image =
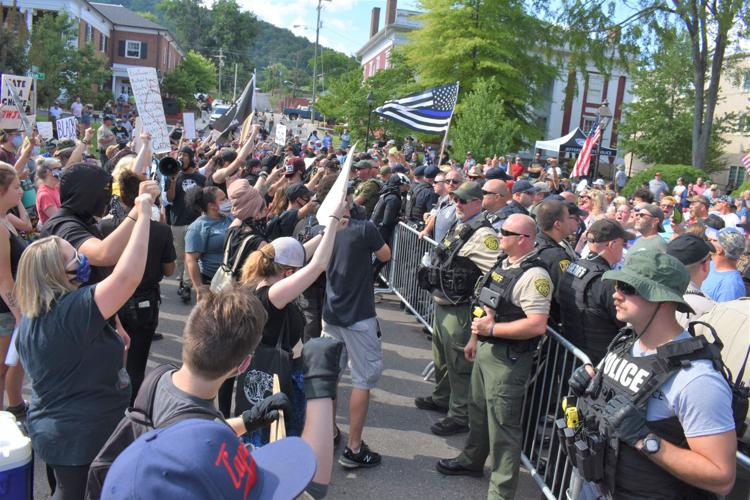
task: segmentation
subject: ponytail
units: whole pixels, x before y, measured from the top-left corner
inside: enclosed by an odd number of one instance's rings
[[[273,276],[283,271],[283,266],[279,264],[275,263],[275,249],[272,244],[268,243],[250,254],[243,266],[240,281],[241,283],[255,285],[264,278]]]

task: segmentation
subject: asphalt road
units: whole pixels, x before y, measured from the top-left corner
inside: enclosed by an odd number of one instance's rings
[[[415,320],[400,310],[399,304],[386,295],[378,305],[378,315],[383,335],[384,371],[377,389],[373,390],[364,438],[370,447],[384,456],[382,465],[373,469],[345,470],[335,462],[333,477],[327,498],[334,499],[479,499],[486,498],[488,469],[484,478],[444,477],[434,469],[437,459],[457,456],[463,446],[465,435],[443,438],[432,435],[428,427],[440,418],[440,414],[415,409],[413,402],[415,395],[428,395],[432,385],[422,380],[421,371],[431,359],[430,343]],[[149,368],[165,362],[180,364],[181,335],[190,307],[181,303],[176,294],[176,282],[167,278],[162,285],[163,300],[158,331],[164,334],[164,339],[153,343],[149,364]],[[344,374],[340,388],[337,422],[345,436],[335,452],[340,453],[346,440],[348,414],[346,410],[351,387],[349,374]],[[542,495],[523,468],[517,499],[538,499]],[[38,459],[35,465],[35,499],[47,499],[49,491],[43,465]],[[25,390],[28,399],[30,387],[28,380]]]

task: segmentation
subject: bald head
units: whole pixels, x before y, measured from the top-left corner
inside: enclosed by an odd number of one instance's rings
[[[502,237],[500,244],[501,249],[506,253],[512,262],[521,258],[533,250],[536,236],[536,226],[534,220],[529,216],[522,214],[513,214],[504,222],[501,231],[506,233]]]
[[[495,212],[506,206],[510,198],[510,193],[505,182],[497,179],[493,179],[485,182],[482,188],[483,191],[482,208],[490,213]]]
[[[569,202],[576,203],[576,197],[575,193],[568,191],[563,191],[563,192],[559,194],[563,197],[566,202]]]

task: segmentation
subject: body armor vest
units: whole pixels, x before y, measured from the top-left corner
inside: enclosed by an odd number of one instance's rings
[[[583,415],[583,434],[589,441],[591,451],[600,453],[599,458],[603,460],[603,467],[594,467],[602,477],[585,477],[598,482],[608,496],[614,498],[673,499],[699,499],[716,498],[712,494],[685,483],[651,461],[646,455],[615,438],[615,429],[603,416],[604,409],[610,400],[619,396],[645,411],[650,398],[674,373],[689,365],[691,360],[704,359],[711,360],[717,370],[721,370],[720,349],[701,336],[672,342],[659,347],[655,354],[639,357],[632,356],[631,351],[637,337],[631,328],[624,328],[621,333],[613,342],[604,359],[604,363],[594,380],[594,390],[592,394],[579,400],[579,406]],[[663,439],[679,447],[687,448],[687,441],[678,418],[674,416],[666,419],[648,422],[649,429]]]
[[[420,182],[415,185],[413,189],[407,193],[407,197],[405,213],[407,220],[415,222],[422,222],[422,218],[424,214],[424,210],[423,210],[417,206],[417,201],[421,193],[425,189],[432,189],[431,185],[425,182]]]
[[[491,226],[484,216],[479,216],[475,220],[463,225],[458,231],[454,227],[437,247],[430,267],[419,268],[417,277],[419,286],[443,297],[455,304],[467,301],[471,296],[477,281],[481,276],[481,272],[477,265],[467,257],[459,256],[459,252],[464,245],[479,228]]]
[[[561,276],[558,288],[557,299],[559,303],[563,335],[574,344],[590,356],[595,364],[603,357],[607,347],[617,334],[619,329],[613,324],[608,313],[596,305],[596,298],[590,296],[590,285],[611,268],[603,259],[598,258],[593,260],[579,259],[571,263]]]

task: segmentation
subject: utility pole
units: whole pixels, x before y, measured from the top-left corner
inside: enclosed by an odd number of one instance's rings
[[[238,77],[238,63],[235,63],[234,79],[233,98],[233,102],[236,102],[237,79]]]
[[[315,105],[316,91],[317,69],[317,56],[319,44],[319,34],[321,23],[320,18],[322,7],[322,0],[318,0],[317,13],[316,32],[316,36],[314,48],[314,66],[313,71],[312,94],[311,107],[310,105],[311,115],[311,121],[314,122],[315,120]]]
[[[219,72],[218,91],[219,99],[221,99],[222,93],[222,72],[224,61],[225,56],[223,54],[223,48],[219,48],[219,54],[214,56],[219,60]]]

